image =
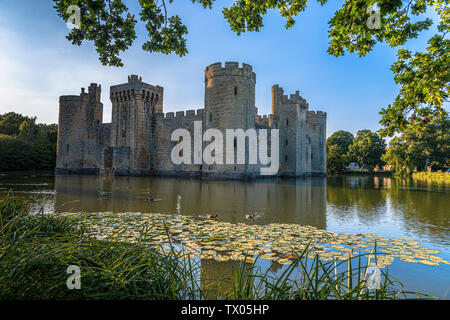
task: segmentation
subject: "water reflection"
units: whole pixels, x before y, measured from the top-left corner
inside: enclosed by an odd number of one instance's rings
[[[258,218],[255,223],[262,224],[281,222],[312,225],[321,228],[326,228],[326,178],[314,178],[286,180],[263,180],[254,182],[232,181],[212,181],[184,180],[169,178],[120,177],[112,179],[88,176],[56,176],[55,181],[55,212],[71,212],[131,212],[178,213],[191,216],[205,217],[209,214],[218,214],[218,220],[235,223],[244,222],[246,213],[256,214]]]
[[[442,245],[450,243],[449,234],[450,216],[448,190],[445,185],[441,185],[429,182],[410,179],[383,177],[342,176],[344,177],[328,177],[327,192],[327,219],[342,224],[355,225],[362,229],[356,232],[365,232],[382,233],[389,236],[407,236],[431,242],[436,241]]]

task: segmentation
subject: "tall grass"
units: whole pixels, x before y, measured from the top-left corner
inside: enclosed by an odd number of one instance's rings
[[[295,261],[279,274],[263,270],[255,264],[240,262],[232,276],[219,279],[205,278],[204,269],[200,260],[196,258],[186,259],[170,243],[170,252],[164,253],[150,248],[146,243],[152,238],[151,229],[145,224],[136,243],[119,241],[121,230],[117,232],[116,238],[105,240],[97,240],[88,233],[89,228],[82,216],[52,216],[44,214],[32,215],[27,214],[26,202],[11,196],[0,202],[0,220],[2,224],[0,230],[0,299],[204,299],[208,298],[229,299],[395,299],[406,297],[406,292],[387,273],[383,273],[382,286],[377,290],[368,290],[367,285],[367,265],[363,267],[361,256],[350,258],[346,261],[324,263],[315,256],[312,260],[308,256],[309,249],[298,253]],[[81,267],[81,290],[69,290],[66,285],[68,276],[67,269],[71,264]],[[207,286],[203,285],[210,280],[217,285]],[[348,268],[342,268],[347,262]],[[223,288],[228,283],[228,290]]]

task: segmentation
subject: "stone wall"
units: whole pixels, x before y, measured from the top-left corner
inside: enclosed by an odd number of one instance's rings
[[[154,173],[157,175],[186,175],[190,176],[195,175],[200,175],[202,165],[195,165],[194,162],[193,156],[191,156],[191,164],[184,164],[176,165],[171,162],[171,152],[177,141],[171,141],[171,135],[174,130],[181,128],[188,130],[191,137],[191,150],[194,151],[194,121],[199,121],[203,123],[204,115],[204,109],[199,109],[197,110],[191,110],[176,112],[177,113],[169,112],[166,114],[160,113],[156,115],[156,137],[155,144],[156,148],[154,162]]]

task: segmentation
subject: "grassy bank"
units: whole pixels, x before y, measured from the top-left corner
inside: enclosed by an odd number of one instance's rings
[[[151,227],[143,225],[138,241],[131,243],[118,240],[123,231],[117,230],[117,238],[101,240],[91,237],[89,222],[82,216],[69,216],[29,215],[27,203],[11,196],[0,202],[0,299],[202,299],[209,298],[232,299],[400,299],[408,295],[387,271],[382,270],[380,289],[368,290],[367,263],[363,265],[361,256],[352,257],[345,261],[322,262],[316,257],[312,259],[308,258],[308,250],[297,252],[295,261],[278,275],[269,270],[263,271],[254,263],[239,262],[231,276],[208,278],[204,271],[206,262],[193,257],[187,259],[171,245],[167,250],[153,250],[146,244],[153,240]],[[71,264],[81,267],[81,289],[68,290],[66,284],[68,278],[67,269]],[[210,260],[209,264],[218,263]]]
[[[450,173],[446,172],[415,172],[411,175],[413,179],[422,180],[427,180],[435,182],[450,184]]]

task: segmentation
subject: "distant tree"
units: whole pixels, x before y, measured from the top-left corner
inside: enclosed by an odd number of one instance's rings
[[[0,115],[0,134],[8,135],[12,136],[17,135],[20,133],[20,127],[24,121],[32,120],[30,118],[14,112],[10,112],[2,115]]]
[[[384,164],[380,157],[385,153],[386,143],[384,139],[380,138],[378,134],[366,129],[367,130],[360,130],[357,134],[349,148],[348,155],[349,159],[357,163],[362,167],[369,170],[369,171],[373,171],[376,166]]]
[[[347,155],[349,146],[352,144],[354,136],[349,132],[341,130],[333,133],[327,140],[327,169],[330,173],[343,172],[348,161]]]
[[[333,133],[327,140],[327,146],[330,145],[336,145],[338,149],[337,149],[339,153],[344,154],[346,154],[350,145],[352,144],[354,137],[352,133],[345,131],[341,130]]]
[[[37,124],[35,117],[28,117],[12,112],[0,116],[0,130],[9,134],[0,133],[0,170],[5,171],[49,170],[53,170],[56,162],[56,147],[57,125]]]
[[[327,146],[327,171],[330,173],[336,173],[343,172],[345,169],[346,164],[343,156],[338,150],[338,146],[333,144],[334,145],[331,145]]]
[[[34,139],[36,138],[39,131],[39,128],[36,124],[36,117],[23,121],[19,128],[19,136],[26,139]]]
[[[424,169],[429,165],[446,167],[450,166],[450,121],[448,115],[444,115],[433,121],[423,128],[419,129],[411,129],[399,136],[394,138],[390,141],[388,150],[382,158],[388,165],[392,166],[393,170],[398,174],[410,174],[415,168]]]

